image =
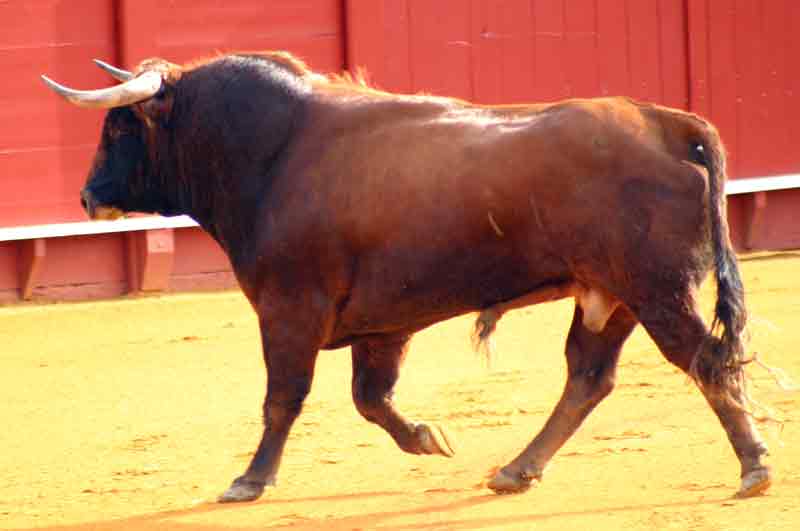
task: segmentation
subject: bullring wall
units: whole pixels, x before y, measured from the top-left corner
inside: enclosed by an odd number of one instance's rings
[[[426,91],[489,103],[554,100],[568,97],[623,94],[697,112],[716,122],[730,151],[730,177],[737,178],[799,173],[800,77],[794,61],[800,54],[800,2],[785,0],[754,2],[731,0],[206,0],[11,0],[0,3],[0,71],[3,81],[0,102],[0,227],[80,221],[84,219],[77,196],[95,149],[103,113],[76,108],[53,96],[38,79],[41,72],[74,87],[94,88],[111,84],[109,78],[89,61],[96,57],[128,68],[147,56],[159,55],[174,62],[240,49],[287,49],[305,59],[314,69],[325,72],[365,66],[378,87],[405,92]],[[34,298],[109,297],[136,289],[148,290],[206,288],[233,285],[228,262],[217,246],[197,228],[175,228],[143,234],[105,234],[30,241],[0,241],[0,300],[16,300],[22,291]],[[776,249],[800,245],[800,225],[794,221],[800,205],[800,190],[780,190],[731,197],[730,219],[738,248]],[[142,282],[141,268],[153,274]]]

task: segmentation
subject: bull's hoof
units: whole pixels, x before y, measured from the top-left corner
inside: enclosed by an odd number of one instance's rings
[[[749,472],[742,477],[741,487],[736,494],[736,498],[746,498],[760,495],[767,491],[772,484],[771,472],[768,467],[762,467]]]
[[[266,483],[249,481],[242,478],[237,478],[233,483],[223,494],[219,496],[217,501],[220,503],[228,503],[252,501],[257,499],[262,495]]]
[[[530,489],[534,482],[538,482],[540,478],[523,473],[517,474],[511,474],[500,468],[486,486],[498,494],[515,494],[522,493]]]
[[[422,452],[428,454],[436,454],[452,458],[455,454],[453,447],[444,430],[440,427],[435,425],[432,428],[425,424],[418,424],[415,428],[416,435]]]

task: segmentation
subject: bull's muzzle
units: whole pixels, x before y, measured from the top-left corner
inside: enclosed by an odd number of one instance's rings
[[[85,188],[80,192],[81,204],[90,219],[97,220],[112,220],[120,218],[124,216],[124,212],[117,208],[104,205],[97,202],[90,190]]]

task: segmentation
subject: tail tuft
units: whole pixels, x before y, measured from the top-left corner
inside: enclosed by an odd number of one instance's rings
[[[473,331],[472,338],[473,347],[475,351],[483,355],[487,362],[490,362],[494,354],[494,347],[492,337],[491,337],[501,316],[499,313],[491,309],[486,309],[481,311],[476,320]]]

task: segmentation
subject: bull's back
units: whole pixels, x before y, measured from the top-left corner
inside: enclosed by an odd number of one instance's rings
[[[532,212],[529,197],[534,192],[550,191],[567,201],[588,185],[597,185],[611,178],[617,155],[608,121],[601,106],[594,110],[589,100],[556,105],[490,108],[478,107],[433,108],[410,118],[390,113],[383,119],[375,119],[373,127],[356,129],[324,140],[326,146],[321,156],[308,171],[318,190],[324,190],[325,204],[334,205],[341,229],[354,238],[354,244],[368,246],[385,239],[387,233],[405,233],[417,240],[434,226],[445,229],[454,236],[462,229],[466,237],[474,238],[478,227],[495,228],[505,216],[509,232]],[[497,223],[487,221],[489,211]]]

